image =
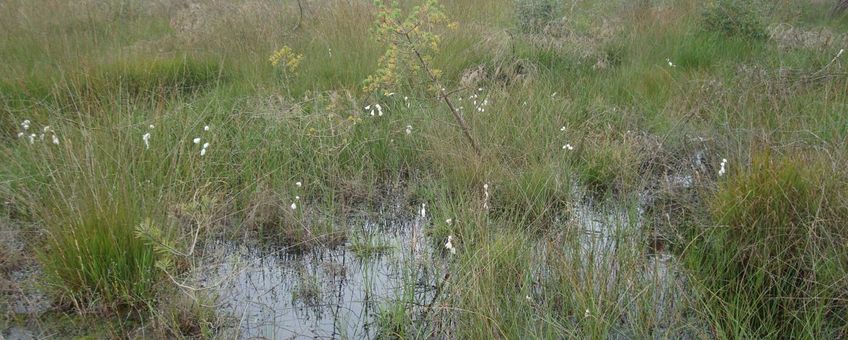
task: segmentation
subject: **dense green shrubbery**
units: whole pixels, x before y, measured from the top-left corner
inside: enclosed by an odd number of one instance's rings
[[[764,39],[767,37],[766,26],[763,22],[757,10],[752,7],[749,3],[737,0],[719,0],[707,6],[702,15],[704,27],[707,31],[719,33],[729,36],[734,36],[755,39]]]

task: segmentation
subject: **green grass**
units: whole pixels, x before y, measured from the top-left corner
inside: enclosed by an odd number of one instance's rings
[[[365,259],[385,254],[391,252],[394,248],[387,241],[382,240],[375,236],[363,233],[361,234],[355,234],[358,236],[354,236],[349,249],[359,258]]]
[[[721,334],[730,337],[777,337],[788,334],[797,337],[833,337],[844,327],[843,320],[827,317],[844,311],[845,305],[838,300],[845,283],[831,280],[836,277],[844,277],[845,257],[839,254],[846,246],[833,241],[846,238],[840,224],[848,212],[844,204],[842,182],[837,178],[825,177],[827,163],[814,159],[772,155],[767,152],[756,155],[748,169],[734,171],[720,186],[710,204],[718,226],[705,231],[694,241],[687,258],[692,269],[701,274],[711,313],[715,316],[718,309],[728,309],[719,321]]]
[[[207,335],[217,329],[192,321],[217,319],[200,305],[165,305],[177,292],[173,280],[195,266],[194,240],[257,238],[268,245],[297,250],[350,243],[363,258],[386,250],[383,245],[346,227],[350,213],[374,210],[386,199],[387,187],[403,188],[415,206],[426,203],[432,217],[425,231],[438,256],[446,257],[444,290],[425,319],[410,313],[408,294],[380,308],[380,326],[385,336],[486,338],[491,337],[675,337],[683,332],[698,337],[830,338],[848,335],[846,315],[846,206],[848,107],[846,62],[836,43],[828,48],[787,47],[752,30],[784,24],[810,32],[846,33],[846,18],[829,16],[825,4],[791,0],[762,4],[752,12],[710,11],[699,1],[601,1],[565,2],[548,29],[519,30],[514,1],[461,0],[444,3],[459,29],[441,31],[441,48],[433,60],[481,148],[479,156],[468,144],[447,108],[417,80],[406,82],[393,97],[361,92],[364,79],[374,71],[385,48],[371,33],[375,7],[368,2],[308,1],[301,21],[297,4],[272,1],[213,1],[191,10],[167,2],[157,5],[131,0],[84,4],[13,0],[0,4],[0,196],[3,215],[35,226],[41,236],[28,242],[56,300],[72,304],[66,314],[121,321],[113,333],[121,334],[140,325],[160,324],[168,335]],[[622,212],[630,218],[607,230],[618,246],[611,254],[585,255],[583,227],[573,220],[584,203],[601,216]],[[658,238],[686,284],[678,305],[657,307],[659,278],[649,276]],[[268,55],[284,45],[305,56],[298,70],[286,77],[268,63]],[[480,66],[487,74],[463,85],[465,73]],[[693,185],[684,188],[671,183],[675,175],[689,175]],[[372,117],[364,107],[380,103],[385,115]],[[729,159],[727,175],[717,175],[721,158]],[[141,224],[154,226],[155,236],[138,232]],[[415,280],[409,279],[402,293],[415,292]],[[457,255],[443,248],[450,235]],[[485,112],[473,107],[486,98]]]

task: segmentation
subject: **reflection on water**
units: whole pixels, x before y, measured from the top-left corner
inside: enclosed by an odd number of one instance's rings
[[[219,282],[216,291],[221,310],[237,318],[241,336],[245,338],[262,338],[283,339],[303,337],[322,338],[370,338],[376,336],[377,329],[374,324],[381,304],[396,301],[402,296],[413,296],[417,304],[426,304],[432,298],[435,279],[432,265],[437,259],[425,241],[423,231],[426,220],[418,215],[416,218],[383,220],[379,223],[368,221],[360,222],[353,230],[375,239],[389,250],[381,254],[365,258],[358,257],[350,249],[351,243],[334,248],[318,247],[301,254],[291,254],[281,250],[276,251],[226,243],[219,243],[210,249],[220,261],[210,266],[202,276],[206,284]],[[413,295],[406,295],[409,289],[413,289]]]
[[[336,247],[316,247],[303,253],[293,254],[281,249],[269,249],[230,242],[220,242],[207,248],[207,258],[217,259],[203,267],[207,270],[200,275],[203,286],[214,288],[221,311],[234,317],[241,337],[278,339],[301,338],[373,338],[379,335],[378,321],[380,310],[390,303],[401,303],[414,319],[421,307],[431,303],[435,295],[435,285],[446,265],[440,251],[435,251],[424,237],[428,220],[419,213],[386,212],[377,215],[380,219],[364,219],[351,223],[349,243]],[[558,222],[563,224],[562,233],[540,239],[535,250],[537,256],[533,264],[537,284],[533,289],[533,296],[545,296],[543,284],[551,279],[551,266],[567,266],[572,280],[596,296],[621,297],[622,335],[626,334],[626,323],[647,317],[654,318],[655,332],[672,336],[684,334],[675,330],[685,308],[680,302],[687,293],[678,263],[672,255],[660,252],[648,253],[644,236],[643,211],[641,202],[629,209],[621,205],[605,206],[577,203],[570,207],[569,214]],[[388,250],[371,252],[378,255],[363,257],[354,255],[352,242],[364,242]],[[644,302],[634,303],[637,296]]]

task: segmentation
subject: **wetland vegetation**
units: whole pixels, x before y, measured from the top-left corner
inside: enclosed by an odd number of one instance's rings
[[[262,338],[319,337],[348,338],[832,338],[848,338],[848,66],[848,17],[843,13],[844,1],[806,0],[560,0],[376,0],[82,0],[0,0],[0,336],[8,338]]]

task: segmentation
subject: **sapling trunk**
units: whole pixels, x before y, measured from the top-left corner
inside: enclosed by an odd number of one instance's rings
[[[470,128],[458,110],[454,106],[445,90],[434,73],[430,70],[429,66],[412,42],[409,32],[402,33],[404,37],[410,44],[411,48],[420,64],[427,74],[428,78],[433,82],[437,89],[439,97],[445,102],[464,134],[478,156],[482,155],[481,150],[471,134]]]

